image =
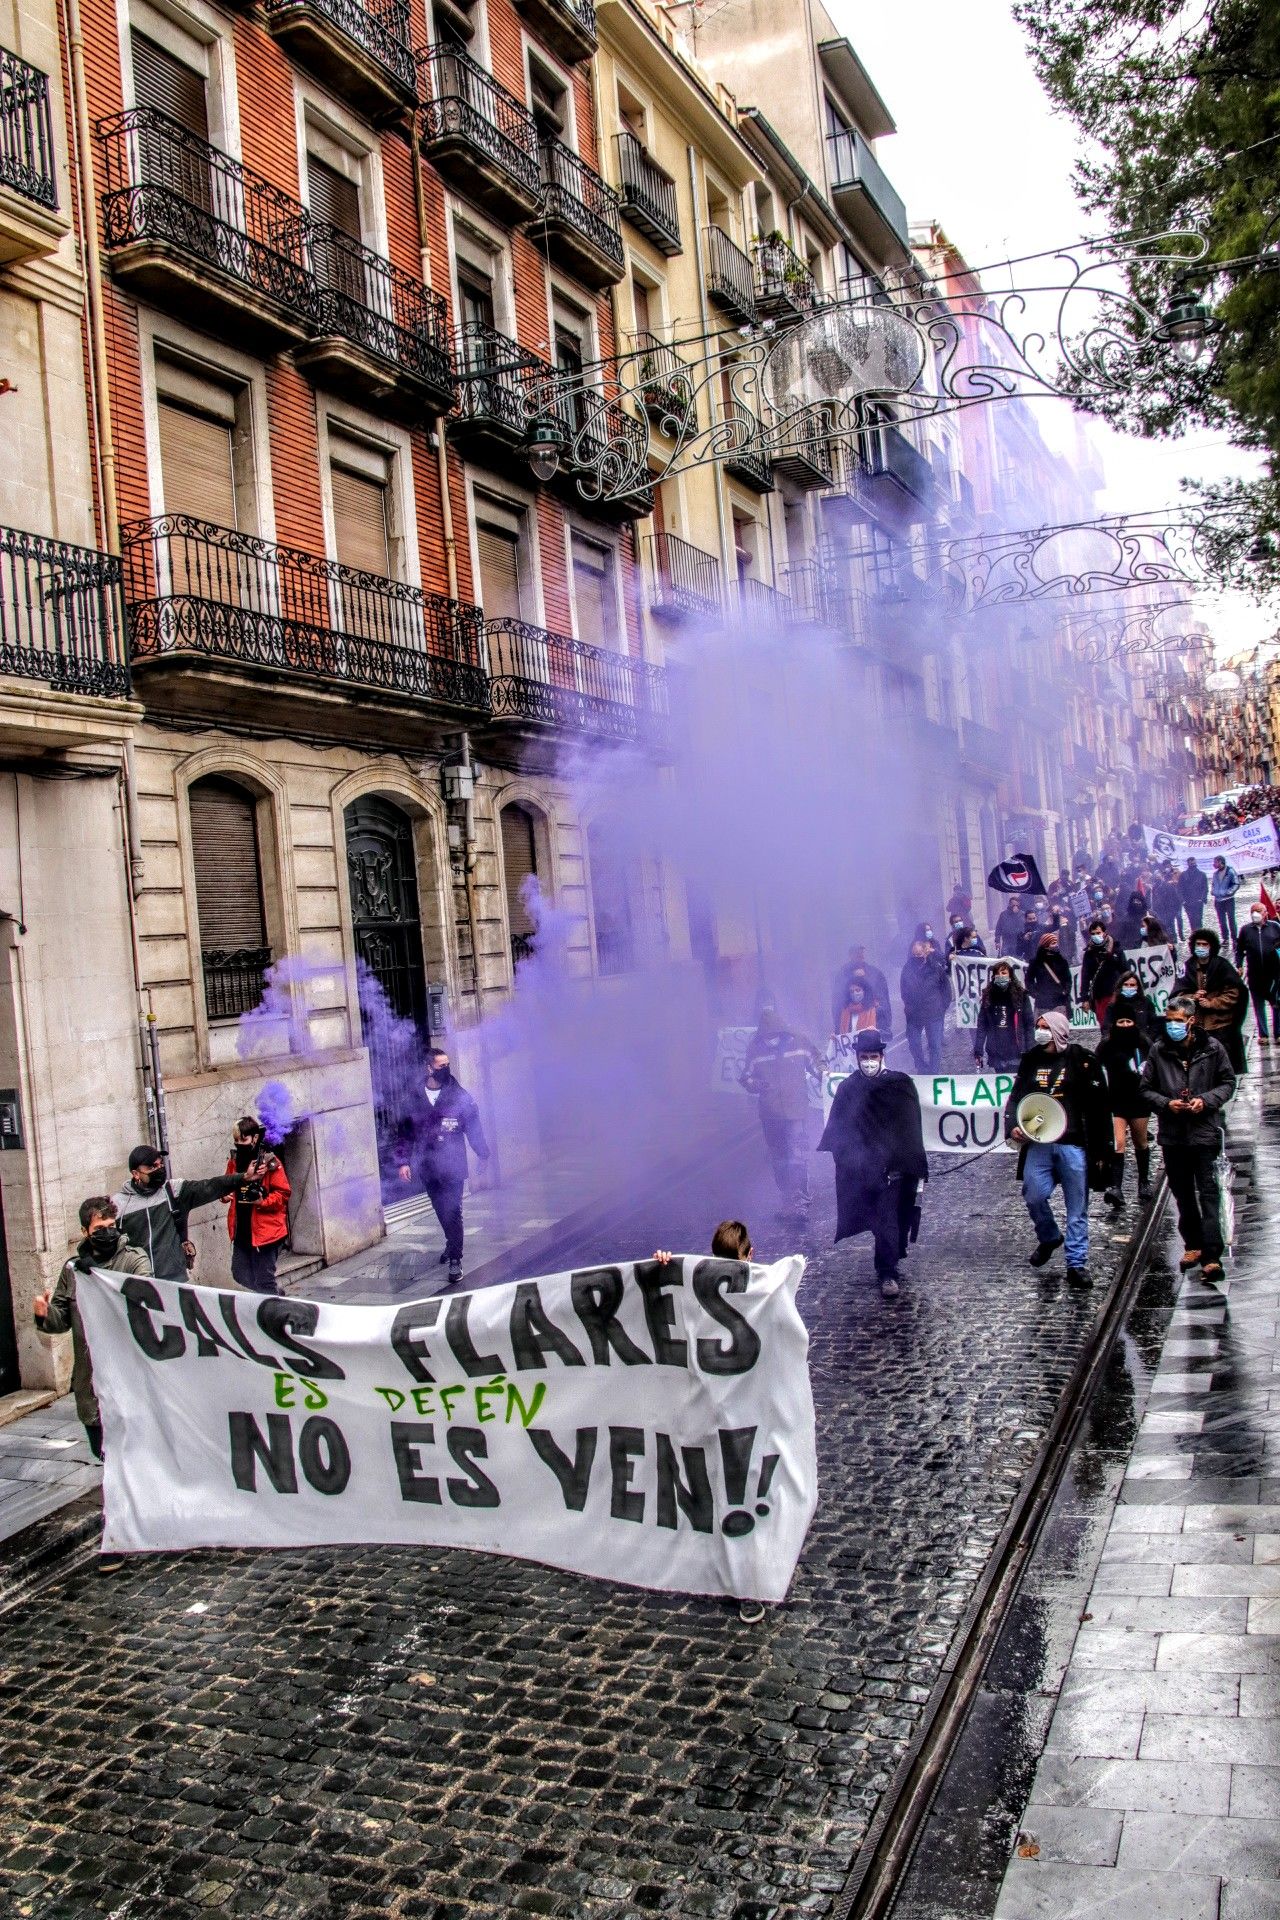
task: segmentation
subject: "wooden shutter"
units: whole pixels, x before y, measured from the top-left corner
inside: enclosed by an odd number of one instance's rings
[[[572,543],[573,576],[578,638],[592,645],[603,648],[617,648],[617,611],[613,588],[612,557],[610,551],[574,535]]]
[[[357,241],[362,241],[359,191],[357,186],[336,169],[314,155],[308,154],[307,163],[310,210],[317,219],[328,222]]]
[[[210,778],[194,783],[189,792],[189,812],[201,945],[203,951],[265,948],[266,942],[255,802],[245,790],[226,780]]]
[[[202,140],[209,140],[209,129],[205,77],[176,58],[157,43],[135,30],[131,36],[134,89],[137,106],[162,112]]]
[[[480,574],[480,599],[485,616],[490,619],[505,617],[521,618],[519,555],[519,537],[504,527],[477,519],[477,546]]]
[[[336,556],[342,564],[382,576],[390,575],[390,562],[387,517],[387,484],[333,463],[331,474]]]
[[[650,292],[643,284],[633,281],[632,291],[633,295],[633,306],[637,331],[644,333],[653,333]]]
[[[513,939],[534,932],[534,924],[521,896],[521,887],[528,877],[537,874],[536,840],[533,818],[527,809],[513,803],[502,810],[501,821],[504,875],[510,930]]]
[[[230,528],[237,526],[231,424],[162,398],[158,407],[164,508],[167,514],[184,514]]]

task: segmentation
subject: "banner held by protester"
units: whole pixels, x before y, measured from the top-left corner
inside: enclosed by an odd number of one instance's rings
[[[1219,854],[1242,876],[1264,872],[1280,866],[1280,838],[1274,816],[1265,815],[1260,818],[1229,829],[1190,836],[1180,835],[1149,827],[1144,828],[1147,848],[1153,858],[1173,861],[1181,867],[1191,857],[1208,866]]]
[[[928,1153],[961,1153],[978,1151],[993,1147],[998,1151],[1008,1151],[1002,1141],[1002,1110],[1013,1085],[1013,1074],[991,1072],[980,1074],[911,1075],[920,1100],[924,1145]],[[848,1076],[847,1071],[830,1069],[823,1077],[824,1111],[829,1115],[837,1086]]]
[[[794,1255],[767,1266],[687,1256],[600,1267],[384,1307],[317,1303],[95,1271],[78,1289],[105,1424],[104,1549],[109,1552],[354,1543],[452,1546],[499,1553],[648,1588],[779,1601],[785,1597],[816,1502],[815,1428],[805,1329],[795,1304],[805,1260]]]

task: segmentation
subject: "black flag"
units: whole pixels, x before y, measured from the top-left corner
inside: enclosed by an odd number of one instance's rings
[[[1044,894],[1046,890],[1033,855],[1018,854],[1005,861],[998,863],[991,871],[988,877],[988,886],[994,890],[1011,894]]]

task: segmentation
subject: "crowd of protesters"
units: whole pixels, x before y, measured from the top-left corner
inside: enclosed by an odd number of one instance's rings
[[[1197,831],[1201,833],[1220,832],[1272,815],[1280,822],[1280,786],[1259,784],[1244,791],[1237,799],[1211,811],[1202,812],[1197,823]]]

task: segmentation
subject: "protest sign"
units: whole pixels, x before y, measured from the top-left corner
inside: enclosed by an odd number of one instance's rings
[[[712,1075],[712,1091],[746,1095],[746,1090],[741,1083],[745,1071],[747,1051],[756,1029],[752,1027],[728,1027],[719,1029]]]
[[[815,1430],[805,1328],[795,1304],[805,1260],[796,1255],[767,1266],[688,1256],[607,1266],[385,1307],[317,1303],[95,1271],[77,1287],[106,1431],[104,1548],[124,1552],[215,1546],[294,1547],[343,1542],[454,1546],[515,1556],[646,1588],[783,1600],[816,1502]]]
[[[955,990],[955,1024],[958,1030],[976,1029],[981,996],[989,981],[991,969],[997,964],[1009,965],[1021,979],[1025,974],[1024,962],[1016,959],[998,961],[992,958],[957,957],[952,963],[952,977]],[[1171,949],[1164,946],[1130,949],[1127,956],[1152,1000],[1156,1012],[1163,1014],[1176,971]],[[1098,1024],[1093,1011],[1081,1004],[1081,968],[1078,964],[1071,969],[1073,1006],[1070,1026],[1077,1032],[1098,1032]]]
[[[989,983],[991,971],[996,965],[1009,966],[1021,980],[1025,972],[1025,964],[1021,959],[990,956],[957,956],[951,961],[951,975],[955,996],[955,1024],[958,1030],[971,1030],[977,1027],[981,997]]]
[[[925,1150],[932,1153],[972,1152],[995,1146],[997,1151],[1010,1151],[1002,1142],[1004,1105],[1013,1086],[1013,1074],[991,1072],[983,1074],[959,1075],[947,1074],[911,1076],[920,1099]],[[829,1070],[824,1077],[824,1108],[828,1117],[836,1089],[849,1074],[842,1070]]]
[[[1193,836],[1177,835],[1149,827],[1144,828],[1147,850],[1154,858],[1171,860],[1183,867],[1188,858],[1194,858],[1207,869],[1215,856],[1221,854],[1239,875],[1255,874],[1280,866],[1280,841],[1275,817],[1266,815],[1235,828]]]

